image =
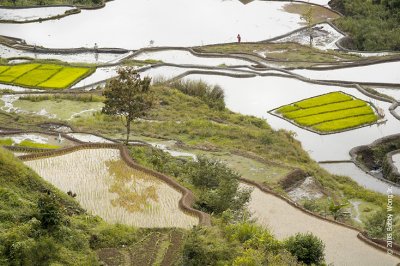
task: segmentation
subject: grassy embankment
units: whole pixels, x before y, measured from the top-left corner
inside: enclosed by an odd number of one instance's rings
[[[86,7],[94,7],[99,6],[105,2],[104,0],[80,0],[76,1],[70,0],[4,0],[0,5],[1,6],[37,6],[58,5],[72,5]]]
[[[301,168],[309,175],[314,177],[321,186],[325,196],[312,205],[313,211],[323,213],[329,197],[341,202],[352,199],[368,202],[376,206],[385,206],[385,196],[362,188],[349,178],[330,175],[310,159],[299,143],[295,140],[290,132],[273,130],[264,120],[253,117],[236,114],[225,109],[210,108],[203,98],[186,95],[177,90],[160,85],[153,87],[158,103],[145,119],[136,121],[133,126],[132,139],[140,139],[158,142],[167,139],[178,141],[179,148],[194,153],[216,158],[225,161],[244,177],[266,184],[281,193],[286,194],[281,184],[285,175],[295,167]],[[122,138],[125,130],[121,122],[117,119],[102,114],[98,112],[90,116],[77,118],[68,122],[78,130],[103,134],[115,138]],[[17,127],[28,129],[36,128],[37,124],[56,120],[30,115],[7,114],[3,113],[0,116],[0,124],[7,125],[12,123]]]
[[[80,80],[88,76],[94,72],[94,68],[83,67],[79,67],[64,65],[51,64],[27,63],[29,64],[7,65],[0,65],[0,83],[20,86],[38,89],[65,89]]]
[[[214,220],[214,226],[207,228],[196,228],[190,231],[175,229],[138,229],[126,226],[107,224],[97,217],[86,214],[73,199],[44,181],[10,153],[0,148],[0,176],[2,183],[0,190],[0,202],[2,206],[0,224],[0,264],[5,265],[102,265],[99,260],[111,265],[214,265],[218,264],[239,265],[244,261],[256,265],[272,264],[277,265],[300,265],[288,251],[286,244],[275,239],[269,231],[243,219],[233,222],[229,212]]]
[[[265,58],[283,62],[287,61],[285,65],[294,67],[298,66],[302,66],[304,67],[312,65],[314,63],[327,63],[345,61],[349,60],[354,61],[360,60],[360,56],[353,55],[338,51],[324,51],[295,43],[258,43],[254,44],[244,43],[239,44],[225,44],[208,46],[196,47],[195,50],[202,52],[216,52],[226,54],[231,54],[244,52],[256,55],[262,54]]]
[[[280,107],[275,111],[280,114],[285,118],[294,122],[299,125],[321,132],[326,132],[331,133],[338,132],[349,129],[376,122],[378,118],[372,108],[364,101],[356,99],[349,95],[338,92],[331,93],[311,98],[287,105]]]
[[[133,126],[132,139],[142,139],[146,137],[154,138],[158,140],[169,139],[180,142],[180,148],[187,149],[191,152],[198,153],[217,158],[221,158],[229,162],[233,154],[238,157],[237,162],[231,162],[237,170],[247,173],[252,172],[250,167],[240,162],[240,158],[247,157],[249,164],[262,162],[259,168],[260,172],[276,172],[280,174],[259,174],[244,176],[266,184],[278,191],[285,193],[280,183],[284,175],[294,167],[301,168],[310,175],[315,177],[324,189],[324,193],[340,201],[348,199],[359,199],[363,201],[370,202],[378,206],[384,206],[385,197],[376,193],[360,188],[355,182],[348,178],[329,175],[310,159],[299,143],[295,140],[290,132],[273,130],[264,120],[248,116],[233,113],[225,109],[219,110],[209,107],[206,102],[195,97],[188,96],[174,89],[167,89],[163,86],[154,86],[154,90],[159,103],[149,114],[145,120],[136,121]],[[96,112],[93,116],[78,118],[70,123],[78,130],[98,133],[121,139],[125,131],[121,122],[113,118]],[[326,198],[319,201],[321,205],[316,211],[322,211]]]

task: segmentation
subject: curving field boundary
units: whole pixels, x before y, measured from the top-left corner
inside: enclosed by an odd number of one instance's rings
[[[283,105],[268,111],[269,114],[284,120],[298,127],[308,131],[311,132],[321,135],[328,135],[346,132],[347,131],[355,130],[361,128],[373,125],[379,123],[378,120],[374,122],[360,125],[355,127],[344,129],[339,131],[325,132],[320,131],[312,129],[311,127],[304,126],[297,123],[293,120],[287,118],[282,115],[280,115],[276,112],[277,110],[286,105]],[[291,105],[302,101],[319,97],[330,93],[326,93],[320,95],[309,97],[296,102],[290,103],[287,105]],[[378,114],[376,106],[371,102],[366,102],[371,105],[372,109],[374,109],[376,114]],[[357,100],[361,100],[356,97],[352,95],[346,93],[342,91],[339,91],[342,93],[346,95],[348,95]],[[328,122],[330,121],[326,121],[324,122]]]
[[[360,162],[356,159],[359,152],[367,150],[382,143],[398,139],[400,139],[400,133],[398,134],[390,135],[376,140],[368,145],[364,145],[355,147],[350,150],[349,153],[351,157],[351,161],[359,168],[366,173],[370,173],[370,169],[367,168],[364,164]],[[398,151],[393,151],[387,154],[384,161],[384,171],[389,175],[391,174],[400,181],[400,175],[399,171],[395,166],[392,159],[392,155],[396,153],[400,152],[400,150],[396,150]],[[379,179],[393,186],[400,188],[400,184],[396,183],[384,178],[374,175],[374,177]]]
[[[112,0],[105,0],[105,2],[99,5],[90,7],[91,6],[73,5],[54,5],[36,6],[32,5],[28,6],[0,6],[1,9],[33,9],[37,8],[56,7],[70,7],[71,9],[66,11],[64,14],[60,14],[53,16],[45,18],[41,18],[29,20],[22,21],[8,20],[0,20],[0,23],[21,24],[29,23],[40,22],[51,20],[55,20],[63,18],[72,15],[76,14],[81,13],[81,10],[93,10],[100,9],[105,7],[107,2],[114,1]]]
[[[256,187],[266,194],[270,194],[282,200],[306,214],[312,217],[334,224],[339,225],[358,232],[357,238],[369,245],[380,251],[387,252],[386,244],[381,241],[374,239],[368,237],[365,232],[360,231],[358,228],[336,221],[329,219],[318,214],[312,212],[302,207],[302,206],[288,198],[277,193],[273,191],[264,185],[258,182],[249,180],[244,178],[240,178],[240,181],[248,185]],[[400,247],[397,245],[393,247],[393,255],[400,258]]]
[[[91,144],[87,143],[71,147],[50,151],[45,152],[19,156],[18,158],[24,161],[34,160],[42,158],[45,158],[62,155],[74,152],[79,150],[86,149],[119,149],[121,157],[128,166],[133,168],[137,170],[156,177],[160,179],[176,190],[180,192],[182,196],[179,202],[179,208],[183,211],[191,215],[199,218],[199,224],[205,226],[211,225],[211,219],[210,215],[201,211],[197,210],[192,207],[195,201],[195,197],[191,191],[185,187],[181,185],[172,178],[142,166],[133,161],[129,154],[128,149],[124,146],[120,144],[96,143]]]

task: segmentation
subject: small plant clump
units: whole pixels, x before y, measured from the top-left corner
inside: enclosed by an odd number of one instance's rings
[[[288,105],[283,106],[275,110],[275,111],[283,117],[301,126],[306,127],[314,131],[328,133],[332,133],[346,130],[368,124],[372,124],[378,120],[378,117],[368,103],[341,92],[333,92],[327,94],[307,99]]]

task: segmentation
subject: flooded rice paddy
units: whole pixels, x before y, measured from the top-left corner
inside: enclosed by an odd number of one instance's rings
[[[219,84],[223,89],[225,93],[227,107],[233,111],[266,119],[271,126],[276,129],[282,128],[296,132],[296,138],[302,143],[303,147],[310,155],[314,159],[318,161],[337,160],[349,160],[350,156],[348,153],[350,149],[356,146],[368,144],[377,139],[390,134],[398,133],[399,129],[399,121],[392,116],[387,110],[391,104],[382,102],[377,102],[364,95],[354,88],[350,88],[312,84],[297,80],[279,77],[234,78],[221,76],[203,75],[189,75],[184,79],[202,80],[211,84]],[[269,114],[268,111],[281,106],[307,98],[334,91],[342,91],[365,101],[371,101],[375,103],[385,110],[387,122],[380,125],[373,125],[337,134],[325,135],[319,135],[300,128],[282,119]]]
[[[311,79],[318,80],[326,80],[347,81],[365,83],[389,83],[400,84],[400,60],[395,62],[391,62],[369,65],[365,66],[351,67],[329,70],[295,70],[292,72],[301,75]]]
[[[60,6],[58,7],[49,7],[27,8],[12,9],[4,8],[0,8],[0,20],[9,20],[21,22],[37,20],[38,19],[44,19],[53,17],[65,14],[67,11],[75,9],[72,7]]]
[[[184,65],[191,65],[214,66],[221,66],[219,65],[231,66],[250,65],[255,63],[246,60],[224,57],[201,57],[194,55],[188,51],[182,50],[163,50],[161,51],[155,51],[143,52],[132,58],[138,60],[146,60],[150,59],[160,61],[166,63],[170,63]]]
[[[136,1],[126,0],[110,1],[105,8],[94,10],[82,10],[81,13],[58,20],[20,25],[14,24],[4,24],[0,29],[0,35],[22,38],[28,43],[53,48],[94,47],[95,43],[100,47],[107,47],[137,49],[152,45],[157,46],[193,46],[218,43],[234,42],[238,33],[242,34],[242,41],[260,41],[281,35],[300,27],[301,15],[287,13],[282,9],[286,2],[254,1],[244,5],[239,1],[197,0],[140,0]],[[113,18],[112,20],[104,18]]]
[[[65,192],[71,191],[77,194],[76,198],[81,205],[92,214],[100,216],[106,221],[112,223],[118,223],[140,227],[173,227],[190,228],[198,223],[198,218],[188,215],[179,209],[178,203],[182,195],[164,182],[154,177],[128,167],[120,158],[118,149],[87,149],[64,155],[24,162],[46,180]]]
[[[275,235],[279,239],[283,239],[299,232],[305,233],[310,231],[324,242],[325,246],[325,258],[327,264],[359,266],[371,265],[392,266],[397,265],[398,259],[393,256],[389,256],[384,252],[376,249],[368,245],[357,238],[358,232],[308,215],[284,201],[272,195],[263,192],[257,188],[254,188],[249,205],[249,209],[253,213],[253,217],[256,218],[258,223],[269,228]],[[242,184],[243,187],[249,187],[248,185]]]
[[[109,63],[113,63],[126,57],[130,54],[128,53],[121,54],[119,53],[82,52],[76,53],[71,52],[69,53],[51,53],[33,52],[14,48],[0,44],[0,58],[13,58],[26,57],[32,59],[51,59],[58,60],[66,62],[75,63],[89,63],[98,64]],[[34,41],[32,44],[33,45],[37,44]]]

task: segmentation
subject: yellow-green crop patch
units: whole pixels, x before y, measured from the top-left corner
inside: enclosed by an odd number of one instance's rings
[[[78,67],[65,65],[51,64],[27,63],[29,64],[7,65],[0,65],[0,83],[3,83],[31,88],[44,89],[65,89],[85,77],[93,73],[94,69],[87,67]]]
[[[298,125],[317,132],[328,133],[332,133],[340,131],[347,130],[368,124],[372,124],[378,120],[378,117],[371,106],[366,102],[341,92],[334,92],[307,99],[287,105],[281,107],[275,110],[275,113],[292,122]]]
[[[39,84],[40,87],[47,88],[66,88],[81,77],[86,75],[91,70],[88,68],[64,68],[56,74],[51,78],[48,80],[44,82]]]

